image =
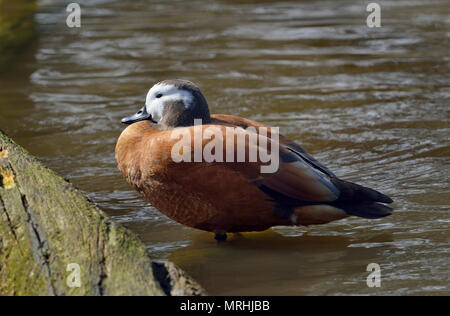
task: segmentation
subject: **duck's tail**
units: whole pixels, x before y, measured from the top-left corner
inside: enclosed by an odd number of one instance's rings
[[[388,216],[392,214],[393,210],[392,208],[382,204],[378,203],[374,203],[344,204],[339,204],[337,203],[332,205],[344,211],[349,215],[356,216],[369,219],[373,219],[382,218]]]
[[[332,178],[331,180],[335,186],[339,189],[340,193],[339,199],[331,204],[334,206],[345,211],[349,215],[357,216],[370,219],[382,218],[391,215],[394,209],[380,203],[390,204],[394,201],[387,196],[375,190],[350,182],[338,179],[339,178]]]

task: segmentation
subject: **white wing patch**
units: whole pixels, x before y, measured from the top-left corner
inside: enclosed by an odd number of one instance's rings
[[[180,89],[175,86],[170,84],[158,83],[151,88],[148,93],[146,99],[146,105],[147,111],[152,117],[153,121],[159,122],[162,118],[163,113],[166,101],[182,101],[186,109],[190,108],[193,104],[194,97],[190,91]],[[163,95],[159,98],[155,97],[159,94]]]

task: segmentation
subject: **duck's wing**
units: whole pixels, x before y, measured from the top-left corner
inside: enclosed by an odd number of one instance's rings
[[[279,166],[278,171],[272,174],[262,174],[262,180],[254,182],[264,190],[269,188],[272,193],[275,192],[300,201],[309,202],[331,202],[337,200],[340,194],[339,190],[333,182],[333,178],[325,172],[311,164],[311,162],[288,147],[280,143],[279,146]],[[274,141],[272,145],[277,145]]]
[[[216,181],[227,178],[232,174],[236,177],[247,179],[247,182],[263,189],[268,189],[290,198],[307,202],[328,202],[335,201],[339,195],[339,191],[333,183],[329,175],[311,165],[309,161],[290,149],[285,145],[275,141],[268,136],[259,135],[240,128],[230,128],[224,125],[216,125],[204,125],[196,127],[187,127],[176,130],[178,135],[191,135],[185,139],[194,140],[196,128],[203,128],[203,136],[207,134],[206,129],[213,129],[220,134],[224,141],[223,146],[215,147],[214,152],[221,149],[224,162],[206,161],[204,155],[202,162],[186,162],[186,158],[176,164],[179,166],[167,166],[171,157],[165,157],[167,163],[163,163],[165,172],[177,169],[178,174],[172,180],[186,186],[190,183],[197,182],[196,187],[209,187]],[[190,161],[195,161],[195,141],[192,141],[188,147],[180,143],[182,137],[177,138],[169,135],[171,131],[164,131],[158,138],[162,144],[148,143],[155,148],[165,148],[166,154],[174,151],[185,157],[189,157]],[[202,140],[201,147],[203,154],[211,150],[212,142],[207,137]],[[193,177],[194,174],[209,174],[208,179],[201,176]],[[245,158],[244,162],[239,162],[239,152]],[[155,154],[150,153],[145,156],[156,158]],[[266,158],[262,159],[261,153],[266,154]],[[255,159],[250,160],[251,154]],[[268,144],[262,147],[261,144]],[[233,188],[234,191],[240,188]],[[201,169],[206,172],[198,171]],[[188,148],[189,152],[185,152]]]
[[[303,147],[282,135],[279,135],[280,151],[280,156],[283,161],[279,168],[285,168],[286,171],[282,171],[272,178],[268,177],[266,181],[271,183],[281,181],[272,185],[279,189],[271,193],[272,195],[289,191],[288,197],[293,197],[298,199],[301,191],[292,192],[292,190],[303,189],[308,185],[302,181],[307,179],[311,180],[304,173],[308,173],[315,176],[316,180],[309,183],[318,191],[321,186],[326,192],[326,188],[335,195],[336,199],[331,198],[321,200],[316,198],[312,200],[313,195],[309,194],[303,195],[302,201],[334,201],[341,204],[356,203],[374,203],[378,202],[385,203],[393,203],[392,199],[385,195],[375,190],[353,183],[339,179],[337,176],[324,165],[309,154]],[[259,133],[260,127],[271,130],[268,126],[258,122],[235,116],[229,115],[211,115],[219,124],[223,123],[244,128],[253,127]],[[285,184],[290,182],[286,180],[295,175],[299,175],[298,182],[303,182],[303,186],[281,189]],[[303,170],[302,174],[299,174],[299,170]],[[270,131],[267,136],[271,138]]]
[[[286,137],[280,134],[279,137],[279,142],[283,145],[288,149],[299,156],[313,167],[323,173],[324,173],[330,177],[337,177],[329,168],[327,168],[324,164],[320,162],[312,156],[300,145]],[[249,127],[254,127],[258,132],[261,127],[270,129],[270,127],[259,122],[232,115],[218,114],[214,114],[210,116],[219,122],[223,122],[230,125],[237,126],[241,127],[245,129]]]

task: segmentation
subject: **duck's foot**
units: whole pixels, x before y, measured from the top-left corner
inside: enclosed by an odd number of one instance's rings
[[[223,242],[227,240],[227,236],[226,232],[225,234],[217,234],[216,232],[215,236],[215,240],[217,240],[219,242]]]

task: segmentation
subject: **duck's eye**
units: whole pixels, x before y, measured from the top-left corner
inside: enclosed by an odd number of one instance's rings
[[[156,98],[160,98],[164,95],[160,93],[156,95]]]

